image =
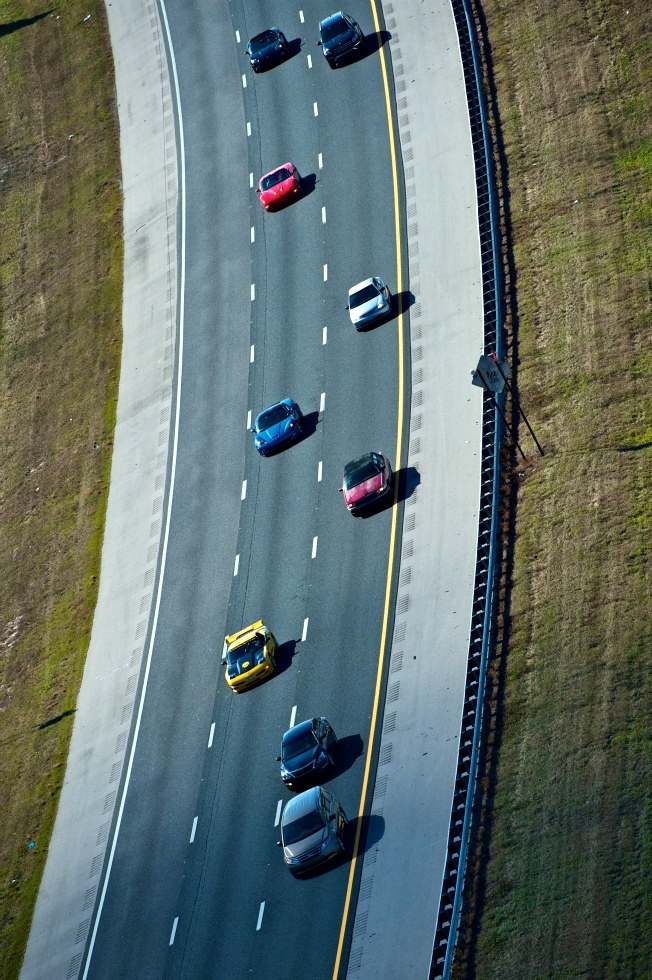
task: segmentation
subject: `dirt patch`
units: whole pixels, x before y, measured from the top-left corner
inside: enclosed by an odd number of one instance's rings
[[[494,109],[500,130],[510,264],[507,269],[511,350],[523,404],[547,455],[540,459],[524,426],[518,439],[530,455],[527,465],[514,457],[505,463],[517,517],[505,524],[508,571],[506,615],[493,671],[486,729],[488,750],[482,774],[463,934],[455,975],[480,978],[601,977],[617,980],[652,976],[652,677],[652,489],[652,356],[650,352],[652,277],[652,32],[648,7],[601,0],[484,1],[480,17],[496,99]]]
[[[58,0],[57,4],[4,1],[0,11],[0,428],[0,811],[0,945],[3,979],[18,975],[55,815],[94,610],[111,457],[121,344],[122,232],[120,176],[112,62],[103,5],[99,0]]]

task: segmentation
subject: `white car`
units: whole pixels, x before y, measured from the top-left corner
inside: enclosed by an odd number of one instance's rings
[[[349,291],[349,302],[346,308],[349,310],[351,320],[357,330],[361,330],[370,322],[389,313],[391,301],[391,294],[389,289],[379,277],[372,277],[352,287]]]

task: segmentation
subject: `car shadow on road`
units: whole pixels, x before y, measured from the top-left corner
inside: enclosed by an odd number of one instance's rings
[[[377,318],[358,330],[361,333],[369,333],[381,326],[393,321],[399,316],[399,308],[403,314],[415,303],[415,298],[412,292],[408,290],[404,290],[400,294],[396,294],[391,296],[389,312],[384,315]]]
[[[420,475],[417,469],[413,465],[400,469],[394,473],[393,480],[398,482],[398,488],[397,503],[405,501],[412,497],[420,483]],[[365,518],[372,517],[392,507],[394,503],[394,497],[393,493],[388,493],[376,503],[360,511],[358,516]]]
[[[299,54],[301,50],[302,45],[302,41],[300,37],[299,37],[292,40],[288,41],[288,53],[286,56],[285,61],[290,60]]]
[[[340,737],[334,755],[334,767],[328,774],[329,781],[341,775],[352,767],[357,759],[363,754],[364,748],[364,743],[362,737],[358,734]]]
[[[349,55],[342,57],[336,67],[340,68],[362,61],[380,50],[391,38],[391,33],[385,30],[365,35],[365,44],[364,48],[358,51],[353,51]]]
[[[306,197],[314,192],[317,178],[315,172],[307,175],[303,175],[301,178],[301,183],[302,197]]]
[[[301,442],[309,438],[314,434],[319,423],[319,411],[314,411],[305,414],[302,416],[301,425],[301,435],[296,442]]]
[[[275,675],[283,674],[292,664],[293,658],[297,651],[298,641],[293,639],[284,642],[278,645],[276,656],[276,666]]]

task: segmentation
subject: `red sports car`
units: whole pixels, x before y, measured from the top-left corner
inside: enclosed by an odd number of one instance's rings
[[[287,204],[297,195],[301,193],[301,178],[297,169],[292,163],[288,162],[260,178],[256,191],[260,196],[261,205],[268,211],[277,209]]]
[[[346,506],[350,512],[355,513],[360,509],[372,503],[390,492],[392,484],[392,469],[389,459],[382,453],[370,452],[359,458],[346,464],[344,469],[343,484],[340,489],[343,493]]]

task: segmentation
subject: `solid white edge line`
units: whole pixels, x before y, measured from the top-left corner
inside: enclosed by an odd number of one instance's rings
[[[215,731],[215,723],[212,723],[211,726],[210,730],[208,743],[207,748],[211,748],[213,744],[214,735]]]
[[[318,464],[318,482],[321,482],[322,478],[322,461],[320,460]]]
[[[305,642],[307,635],[308,625],[309,619],[307,616],[304,620],[302,634],[302,642]]]
[[[165,0],[160,0],[160,6],[164,21],[173,74],[179,132],[180,162],[180,190],[181,216],[179,298],[179,347],[176,402],[176,412],[170,476],[170,485],[160,569],[149,648],[132,744],[104,881],[90,941],[82,980],[87,979],[113,863],[129,785],[143,712],[160,608],[170,526],[177,459],[180,412],[180,403],[183,357],[184,327],[186,212],[185,189],[186,185],[184,135],[178,75],[165,4]],[[172,942],[176,931],[177,917],[173,926]]]
[[[194,843],[196,831],[198,820],[198,816],[195,816],[193,822],[189,843]]]
[[[172,946],[174,943],[178,924],[179,918],[178,916],[174,919],[171,933],[169,942],[169,946]]]
[[[296,718],[297,709],[297,705],[295,705],[292,709],[289,727],[290,729],[294,726]]]
[[[282,805],[282,799],[278,801],[274,825],[275,827],[279,825],[281,813]]]
[[[262,901],[260,907],[256,928],[256,931],[259,931],[261,927],[264,913],[265,905],[265,901]]]
[[[314,536],[313,540],[312,551],[312,556],[313,560],[316,557],[317,551],[318,536]]]

